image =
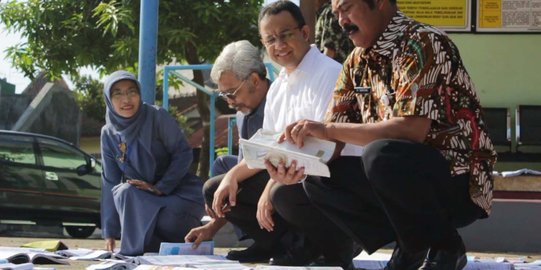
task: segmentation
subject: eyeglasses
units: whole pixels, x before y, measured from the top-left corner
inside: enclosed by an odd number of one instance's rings
[[[247,80],[243,80],[239,86],[232,92],[228,92],[222,91],[218,93],[218,96],[226,100],[229,99],[233,100],[234,98],[235,100],[237,92],[241,89],[241,88],[246,81]]]
[[[135,97],[139,95],[139,93],[138,89],[134,88],[130,88],[124,92],[119,90],[118,91],[114,90],[113,90],[111,95],[112,99],[120,99],[124,96],[131,98]]]
[[[270,47],[275,45],[278,42],[288,42],[294,35],[293,30],[298,29],[299,29],[303,26],[298,26],[293,28],[287,29],[283,31],[278,35],[277,36],[273,35],[270,35],[265,38],[262,38],[261,41],[266,47]]]

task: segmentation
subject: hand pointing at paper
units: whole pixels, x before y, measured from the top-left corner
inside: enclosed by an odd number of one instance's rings
[[[320,122],[309,120],[304,119],[293,123],[287,126],[285,130],[279,138],[279,142],[288,141],[291,143],[296,144],[299,148],[304,146],[304,140],[306,136],[310,136],[315,137],[320,139],[329,140],[327,134],[327,128],[325,124]]]

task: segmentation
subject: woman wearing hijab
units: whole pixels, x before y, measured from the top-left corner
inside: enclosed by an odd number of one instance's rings
[[[112,251],[115,247],[115,239],[120,237],[120,254],[134,256],[149,252],[157,252],[161,242],[183,242],[184,237],[192,228],[200,225],[200,221],[204,213],[204,202],[202,194],[202,181],[188,172],[192,161],[192,150],[175,120],[164,109],[141,102],[141,86],[133,74],[125,71],[116,71],[109,76],[104,85],[104,93],[106,105],[106,123],[101,132],[101,148],[103,168],[101,205],[102,235],[106,242],[106,249]]]

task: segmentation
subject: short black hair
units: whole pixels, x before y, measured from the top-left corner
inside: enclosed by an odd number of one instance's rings
[[[259,14],[258,23],[260,23],[263,18],[268,15],[275,15],[283,11],[287,11],[291,14],[296,22],[298,27],[301,27],[305,25],[305,20],[302,14],[300,7],[294,3],[286,0],[279,0],[263,7]]]

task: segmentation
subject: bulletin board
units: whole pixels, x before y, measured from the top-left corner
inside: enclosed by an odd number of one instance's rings
[[[472,15],[471,8],[472,7],[471,0],[397,0],[397,5],[402,12],[418,21],[432,25],[449,32],[467,32],[471,31],[471,19]]]
[[[541,32],[541,0],[477,0],[477,32]]]

